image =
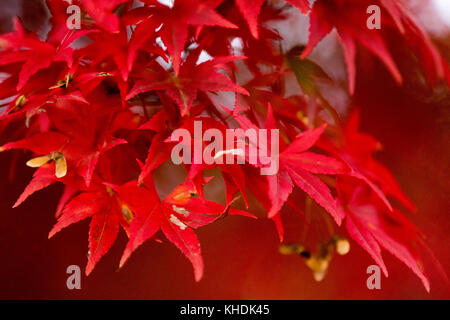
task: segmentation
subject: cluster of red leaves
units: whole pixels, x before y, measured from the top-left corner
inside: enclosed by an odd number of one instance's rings
[[[154,0],[75,0],[82,10],[81,30],[69,30],[66,24],[68,3],[61,0],[46,0],[51,13],[51,28],[44,40],[24,29],[19,19],[15,19],[15,31],[0,36],[0,70],[4,76],[0,86],[0,99],[6,103],[0,116],[0,128],[15,127],[14,136],[0,150],[25,149],[35,154],[27,165],[38,168],[31,181],[14,206],[18,206],[33,193],[57,182],[65,185],[56,214],[58,220],[48,237],[73,223],[90,218],[87,275],[116,240],[121,226],[129,238],[120,263],[121,267],[136,248],[149,239],[154,239],[159,230],[186,255],[193,265],[197,281],[202,277],[203,265],[199,242],[193,230],[230,214],[253,215],[230,207],[239,191],[247,203],[247,187],[262,205],[276,225],[281,242],[284,234],[281,212],[286,205],[301,214],[302,200],[290,197],[295,186],[318,204],[317,209],[327,211],[339,226],[344,221],[349,235],[371,255],[387,275],[380,246],[394,254],[418,275],[428,290],[429,286],[416,246],[422,243],[420,232],[390,203],[414,211],[414,207],[404,194],[387,168],[373,157],[380,144],[370,135],[359,132],[359,114],[357,108],[344,124],[319,90],[318,82],[331,80],[318,65],[305,58],[325,35],[336,28],[344,49],[351,93],[355,87],[355,56],[358,43],[381,59],[400,84],[402,77],[389,50],[387,37],[397,33],[404,41],[403,46],[416,57],[431,86],[443,78],[448,67],[426,34],[407,10],[403,0],[317,0],[311,9],[308,0],[288,0],[284,3],[260,0],[176,0],[171,7]],[[280,129],[279,174],[264,177],[250,164],[185,165],[189,177],[161,201],[151,173],[169,159],[172,146],[168,139],[175,128],[193,129],[193,121],[202,121],[203,128],[216,128],[223,131],[230,127]],[[267,22],[286,19],[285,11],[294,5],[304,14],[311,13],[309,42],[304,50],[298,47],[284,53],[278,44],[282,39],[279,33],[269,28]],[[206,200],[203,193],[204,171],[216,167],[221,170],[226,189],[226,205]],[[383,9],[383,30],[364,29],[367,6],[376,3]],[[219,90],[235,92],[235,106],[223,107],[216,104]],[[289,98],[285,93],[285,79],[294,74],[302,90]],[[243,72],[248,80],[239,84],[237,80]]]

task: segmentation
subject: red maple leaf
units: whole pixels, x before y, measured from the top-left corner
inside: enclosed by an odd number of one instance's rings
[[[267,175],[268,185],[268,195],[271,202],[271,208],[267,215],[271,218],[278,214],[292,192],[295,185],[305,192],[320,205],[330,213],[338,224],[340,224],[342,217],[339,212],[335,200],[326,184],[314,174],[329,174],[334,175],[347,173],[347,167],[338,160],[319,154],[307,151],[316,144],[325,129],[326,123],[320,127],[313,130],[306,131],[298,135],[289,145],[281,144],[279,154],[270,156],[272,160],[279,162],[279,169],[277,174]],[[272,130],[276,129],[276,124],[271,107],[269,104],[266,125],[266,129]],[[240,115],[235,113],[234,116],[243,128],[255,127]]]
[[[356,71],[355,60],[357,44],[361,44],[379,58],[384,63],[398,83],[402,84],[403,78],[389,50],[386,40],[384,29],[393,29],[405,35],[411,46],[423,60],[427,74],[434,79],[443,77],[443,65],[439,54],[427,35],[407,10],[402,1],[382,0],[374,1],[364,0],[356,2],[351,0],[338,0],[334,1],[318,0],[314,4],[310,17],[310,32],[308,44],[300,57],[304,58],[309,55],[317,44],[330,32],[335,28],[338,33],[344,50],[347,67],[350,93],[354,93]],[[366,28],[366,22],[369,17],[366,12],[368,7],[376,3],[387,12],[383,15],[383,28],[379,30]]]
[[[2,146],[0,150],[21,149],[25,149],[33,151],[39,157],[29,160],[28,165],[32,167],[40,167],[51,161],[55,163],[55,173],[57,178],[61,178],[65,176],[68,169],[84,178],[87,188],[90,185],[98,160],[103,153],[120,144],[126,143],[125,140],[106,136],[99,139],[97,143],[93,145],[91,140],[83,134],[75,134],[70,137],[57,132],[46,132],[36,134],[30,137],[14,142],[8,143]],[[61,164],[58,168],[59,162]]]
[[[108,251],[117,238],[120,225],[127,231],[129,222],[132,218],[132,215],[127,208],[109,187],[100,185],[90,191],[83,192],[75,197],[66,204],[57,222],[49,234],[49,238],[53,237],[56,233],[70,225],[88,218],[92,217],[90,224],[88,262],[86,268],[86,275],[90,274],[98,262]]]
[[[168,240],[177,246],[191,262],[193,266],[196,280],[200,280],[203,273],[203,262],[199,242],[193,230],[211,223],[227,214],[235,214],[253,217],[246,212],[238,210],[198,197],[198,192],[193,182],[189,180],[175,188],[172,193],[161,201],[156,191],[150,176],[146,181],[145,186],[138,186],[134,181],[117,188],[118,195],[127,203],[135,215],[130,227],[130,238],[121,259],[120,266],[124,264],[134,250],[147,240],[153,237],[157,231],[161,230]]]
[[[187,115],[199,91],[205,92],[232,91],[244,94],[249,94],[245,89],[236,84],[218,70],[225,68],[227,63],[245,58],[240,56],[217,57],[196,65],[201,50],[197,50],[191,52],[186,60],[181,66],[178,76],[174,76],[169,72],[164,71],[159,65],[154,65],[155,71],[143,74],[142,79],[138,80],[127,96],[127,100],[141,93],[156,90],[165,90],[169,97],[179,106],[182,117]]]
[[[416,227],[397,210],[389,211],[374,192],[357,180],[353,178],[343,176],[338,178],[337,189],[339,193],[339,199],[342,204],[342,209],[346,217],[346,227],[350,235],[359,245],[365,249],[382,269],[385,275],[388,276],[388,272],[382,258],[380,246],[387,250],[410,268],[421,280],[427,291],[430,290],[429,282],[424,273],[423,266],[416,245],[423,245],[422,235]]]
[[[87,12],[95,21],[97,25],[112,33],[118,33],[120,26],[120,21],[118,15],[114,11],[119,5],[130,2],[130,0],[81,0],[84,8]]]
[[[82,31],[70,34],[66,37],[64,41],[56,46],[50,43],[42,41],[33,34],[28,34],[22,26],[18,18],[15,21],[15,31],[9,34],[0,37],[0,40],[3,40],[6,50],[0,53],[0,66],[3,66],[16,63],[22,63],[17,85],[16,90],[22,89],[32,76],[42,69],[48,68],[52,63],[60,61],[66,63],[68,67],[72,67],[73,59],[72,54],[74,49],[70,47],[71,43],[80,37],[89,33],[89,31]]]
[[[154,0],[145,0],[144,2],[152,5],[150,12],[153,15],[151,19],[153,19],[162,25],[158,32],[171,57],[174,71],[178,76],[183,52],[185,48],[188,38],[190,26],[194,26],[198,28],[205,26],[218,26],[226,28],[237,28],[236,26],[223,18],[215,10],[210,1],[184,0],[176,0],[172,8],[170,8]]]
[[[258,28],[258,17],[262,6],[265,0],[235,0],[236,4],[248,23],[251,32],[254,37],[257,38],[259,37]],[[304,14],[308,13],[310,9],[309,0],[285,0],[289,3],[295,6]]]
[[[391,196],[401,203],[411,211],[415,212],[416,208],[404,193],[389,170],[381,163],[373,157],[375,152],[381,150],[381,143],[368,134],[359,131],[359,125],[360,113],[359,109],[355,109],[352,113],[343,129],[342,135],[332,140],[326,139],[322,139],[319,143],[320,146],[346,163],[351,170],[349,174],[366,182],[385,204],[390,210],[392,207],[385,195]]]
[[[158,0],[76,0],[72,1],[46,0],[51,14],[50,26],[29,32],[23,27],[18,18],[14,19],[14,31],[0,35],[0,113],[1,151],[23,149],[33,153],[25,164],[36,169],[31,180],[13,206],[18,206],[36,192],[56,183],[62,184],[64,189],[56,210],[57,221],[49,237],[73,223],[89,218],[89,255],[85,273],[90,273],[115,242],[121,227],[126,231],[128,242],[120,262],[121,267],[140,245],[160,232],[183,252],[193,265],[196,281],[204,274],[199,241],[194,230],[230,215],[254,216],[231,207],[240,192],[248,208],[247,186],[273,221],[283,242],[285,218],[291,213],[320,214],[327,210],[339,225],[344,219],[349,233],[388,274],[380,253],[382,247],[394,254],[419,276],[427,289],[429,285],[421,264],[418,247],[424,247],[420,232],[394,207],[400,204],[414,212],[415,207],[403,192],[390,170],[373,156],[380,146],[376,138],[359,130],[359,108],[343,121],[345,110],[332,106],[333,94],[324,91],[332,86],[339,92],[341,86],[318,63],[304,59],[331,30],[336,29],[344,50],[351,94],[355,88],[357,46],[361,45],[381,59],[400,84],[404,67],[420,65],[428,84],[435,85],[445,76],[450,84],[450,68],[420,25],[404,6],[404,0],[316,0],[310,16],[310,35],[306,48],[290,43],[271,22],[288,20],[288,5],[294,5],[305,15],[310,10],[310,0],[286,0],[287,6],[261,0],[177,0],[170,6]],[[175,129],[185,129],[192,135],[187,143],[193,152],[188,162],[181,156],[188,177],[166,197],[160,200],[153,178],[154,170],[166,170],[162,165],[172,154],[175,143],[171,138]],[[237,125],[242,129],[278,131],[279,141],[266,141],[238,135],[233,148],[225,142],[221,150],[211,148],[212,143],[194,135],[196,121],[201,122],[204,130],[215,129],[223,136]],[[204,176],[210,169],[219,169],[224,181],[226,205],[205,199],[203,188],[208,181]],[[377,4],[383,9],[383,28],[377,31],[366,28],[367,6]],[[81,30],[71,30],[67,22],[69,4],[81,8]],[[259,173],[274,163],[278,164],[276,172],[266,176]],[[196,162],[206,149],[215,161]],[[300,207],[304,200],[292,195],[297,191],[306,193],[305,210]],[[12,182],[18,157],[14,156],[9,177]],[[253,163],[251,153],[255,148],[260,157]],[[270,148],[279,142],[279,153]],[[221,105],[232,105],[235,98],[233,111]],[[321,207],[308,205],[312,199]],[[219,161],[232,158],[235,162]]]

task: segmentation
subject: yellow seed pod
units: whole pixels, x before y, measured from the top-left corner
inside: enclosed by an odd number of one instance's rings
[[[55,161],[55,175],[57,178],[61,178],[65,176],[67,173],[67,163],[65,158],[61,153],[57,152],[53,154],[52,157]]]
[[[303,114],[303,112],[302,111],[298,111],[296,115],[299,120],[301,120],[307,127],[309,124],[309,120],[307,116]]]
[[[101,72],[95,75],[101,77],[111,76],[113,75],[107,72]]]
[[[41,156],[31,159],[28,161],[27,161],[26,165],[33,168],[37,168],[42,166],[49,162],[51,159],[52,161],[52,157],[48,155],[44,156]]]
[[[329,263],[329,261],[325,259],[314,257],[309,258],[311,259],[306,260],[306,264],[312,271],[317,272],[324,272],[328,269]]]
[[[33,168],[37,168],[42,166],[48,163],[49,161],[54,160],[55,162],[55,175],[57,178],[61,178],[65,176],[67,172],[67,164],[66,160],[63,155],[59,152],[55,152],[50,155],[40,156],[29,160],[26,164],[28,166]]]
[[[22,95],[18,97],[15,102],[15,108],[20,108],[24,106],[26,102],[26,98],[25,95]]]
[[[106,185],[106,190],[109,195],[112,196],[113,196],[115,192],[114,191],[111,187],[107,186]]]
[[[133,213],[129,207],[125,204],[122,204],[121,206],[121,210],[124,217],[126,221],[130,222],[133,218]]]
[[[174,211],[185,216],[186,217],[188,217],[190,214],[190,212],[184,208],[182,207],[178,207],[174,205],[172,205],[172,207],[173,211]]]
[[[56,84],[48,88],[50,90],[51,90],[64,87],[65,85],[65,80],[58,80]]]
[[[284,245],[280,245],[279,250],[280,253],[284,255],[298,254],[304,251],[306,249],[302,246],[297,244],[282,244]]]
[[[72,80],[73,79],[73,75],[69,73],[65,76],[64,80],[58,80],[56,84],[56,85],[49,87],[49,90],[52,90],[58,88],[68,88],[69,84]]]
[[[341,238],[336,241],[336,252],[340,255],[346,255],[350,250],[350,244],[348,240],[346,239]]]
[[[69,84],[73,78],[73,75],[70,73],[68,73],[65,78],[65,87],[67,88]]]

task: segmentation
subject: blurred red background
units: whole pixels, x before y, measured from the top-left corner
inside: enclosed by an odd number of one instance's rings
[[[366,267],[374,263],[366,252],[354,243],[348,256],[334,258],[326,278],[321,282],[316,282],[302,260],[296,256],[283,256],[278,253],[278,242],[274,225],[259,211],[257,221],[242,217],[230,217],[198,231],[205,262],[205,276],[199,283],[195,283],[189,261],[172,245],[165,243],[148,242],[139,248],[122,270],[116,270],[122,252],[127,241],[123,232],[110,252],[105,256],[89,277],[82,276],[82,290],[70,290],[66,288],[66,267],[75,263],[83,269],[86,264],[88,221],[76,224],[48,241],[47,235],[55,221],[53,214],[61,191],[60,186],[53,186],[33,196],[16,210],[11,207],[30,179],[34,170],[23,165],[29,157],[19,152],[17,168],[12,167],[14,153],[0,153],[0,260],[0,299],[256,299],[450,299],[450,288],[437,274],[436,269],[431,268],[431,293],[427,293],[416,276],[405,266],[386,252],[384,256],[390,275],[381,281],[381,290],[368,290],[366,286]],[[371,133],[381,141],[384,147],[379,157],[391,169],[406,193],[418,207],[418,214],[407,215],[427,236],[427,242],[445,270],[450,270],[450,218],[450,93],[444,89],[438,94],[429,92],[408,82],[402,87],[398,87],[381,64],[360,54],[355,104],[362,107],[362,130]],[[10,28],[11,16],[20,14],[31,29],[46,20],[40,1],[25,1],[27,6],[22,7],[21,1],[2,1],[2,11],[0,17],[0,31],[4,32]],[[449,54],[450,36],[442,36],[440,40],[444,51]],[[168,177],[164,187],[169,189],[178,183],[175,176]],[[14,182],[8,179],[14,173]],[[0,144],[5,142],[0,136]]]

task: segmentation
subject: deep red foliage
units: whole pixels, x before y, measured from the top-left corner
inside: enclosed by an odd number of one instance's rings
[[[248,206],[247,187],[274,221],[282,242],[284,234],[282,215],[286,210],[302,215],[313,201],[315,213],[328,212],[337,225],[344,223],[349,235],[368,252],[387,275],[387,269],[381,256],[381,247],[392,253],[418,275],[428,291],[429,286],[417,247],[424,245],[422,235],[399,210],[415,211],[415,207],[403,192],[388,169],[373,156],[381,147],[374,137],[359,131],[359,109],[354,107],[350,115],[338,113],[322,94],[317,82],[332,80],[319,66],[306,58],[324,36],[334,29],[338,32],[347,63],[349,92],[353,94],[355,87],[355,55],[360,45],[382,60],[397,82],[401,83],[403,78],[388,44],[393,33],[403,39],[402,46],[417,58],[417,65],[432,87],[443,80],[448,66],[426,33],[408,10],[404,0],[317,0],[311,9],[307,0],[288,0],[281,5],[275,1],[253,0],[176,0],[171,8],[155,0],[87,0],[71,1],[81,7],[81,30],[69,30],[66,24],[68,4],[61,0],[46,0],[52,15],[52,28],[44,39],[25,29],[18,17],[14,22],[14,31],[0,36],[0,70],[5,76],[0,85],[0,98],[6,104],[0,116],[1,129],[14,128],[14,134],[0,150],[25,149],[32,153],[26,165],[37,168],[30,183],[14,205],[18,206],[32,194],[54,183],[63,183],[65,188],[56,213],[57,221],[49,236],[78,221],[90,218],[89,250],[86,274],[90,273],[116,240],[121,226],[129,238],[120,263],[122,267],[134,250],[161,230],[165,237],[179,248],[193,264],[196,281],[202,278],[203,264],[199,242],[193,230],[230,215],[254,216],[231,207],[239,192]],[[175,129],[184,128],[193,132],[193,121],[201,121],[204,128],[216,128],[224,132],[228,127],[280,129],[279,172],[275,175],[258,175],[257,165],[221,164],[208,165],[186,164],[187,178],[167,197],[160,199],[151,173],[169,159],[173,143],[167,140]],[[278,43],[283,37],[265,22],[286,19],[285,11],[291,6],[297,7],[304,15],[310,12],[310,35],[306,48],[297,47],[285,52]],[[204,177],[205,171],[216,167],[221,170],[226,192],[226,205],[204,199],[203,186],[211,179]],[[365,29],[366,9],[371,4],[380,5],[383,15],[383,30]],[[294,74],[301,89],[294,95],[287,97],[284,83]],[[231,91],[235,102],[230,105],[223,99],[217,104],[221,91]],[[304,198],[291,196],[295,187],[304,192]],[[322,272],[321,268],[309,261],[308,266],[316,272]]]

